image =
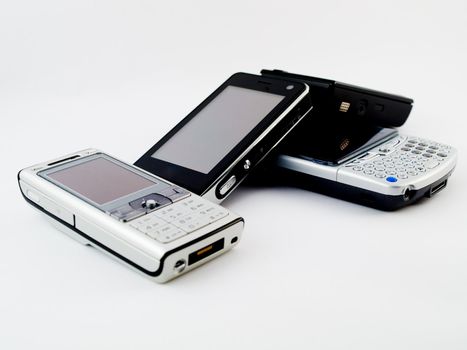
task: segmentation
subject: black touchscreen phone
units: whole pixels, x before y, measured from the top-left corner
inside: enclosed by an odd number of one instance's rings
[[[248,174],[289,132],[312,108],[308,85],[304,83],[243,73],[236,73],[227,80],[140,158],[135,165],[151,173],[166,179],[214,202],[221,202]]]

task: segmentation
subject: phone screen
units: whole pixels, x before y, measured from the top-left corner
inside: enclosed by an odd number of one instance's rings
[[[193,118],[154,153],[152,157],[202,173],[207,174],[250,132],[283,100],[285,96],[267,92],[229,85],[222,91]]]
[[[140,190],[154,186],[154,182],[116,163],[102,157],[96,158],[54,171],[48,172],[45,176],[53,180],[62,187],[69,189],[81,196],[100,205],[110,202],[128,195]]]

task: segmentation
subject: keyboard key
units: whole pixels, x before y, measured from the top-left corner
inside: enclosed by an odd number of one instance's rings
[[[185,235],[187,233],[174,226],[170,224],[158,230],[156,237],[153,237],[157,240],[163,243],[168,243]]]
[[[428,169],[432,169],[436,167],[440,164],[439,162],[435,160],[432,160],[428,162],[425,165],[425,167]]]

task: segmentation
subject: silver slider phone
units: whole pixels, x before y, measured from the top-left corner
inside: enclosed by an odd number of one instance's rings
[[[418,137],[399,134],[396,129],[375,128],[366,141],[361,130],[354,135],[347,133],[340,135],[334,132],[335,146],[320,147],[323,143],[313,139],[303,143],[298,147],[282,150],[273,161],[276,167],[274,174],[282,179],[278,182],[289,184],[383,210],[395,210],[416,202],[424,197],[431,197],[446,187],[448,179],[454,171],[457,160],[457,150],[449,145]]]
[[[18,177],[20,189],[27,202],[44,213],[54,226],[78,241],[98,249],[157,282],[165,282],[191,270],[229,250],[240,241],[245,220],[230,211],[165,180],[95,149],[88,149],[29,167],[20,171]]]

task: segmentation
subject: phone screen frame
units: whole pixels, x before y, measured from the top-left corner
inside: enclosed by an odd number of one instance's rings
[[[45,169],[38,172],[37,175],[67,192],[100,210],[104,212],[110,212],[132,201],[153,193],[159,193],[171,186],[170,184],[162,180],[144,172],[131,165],[129,165],[102,152],[98,152],[88,156],[77,158],[71,161],[51,167]],[[95,160],[101,158],[111,162],[131,172],[136,175],[145,179],[153,183],[152,185],[116,198],[103,204],[98,203],[56,180],[49,175],[59,171],[71,168],[78,165]]]

